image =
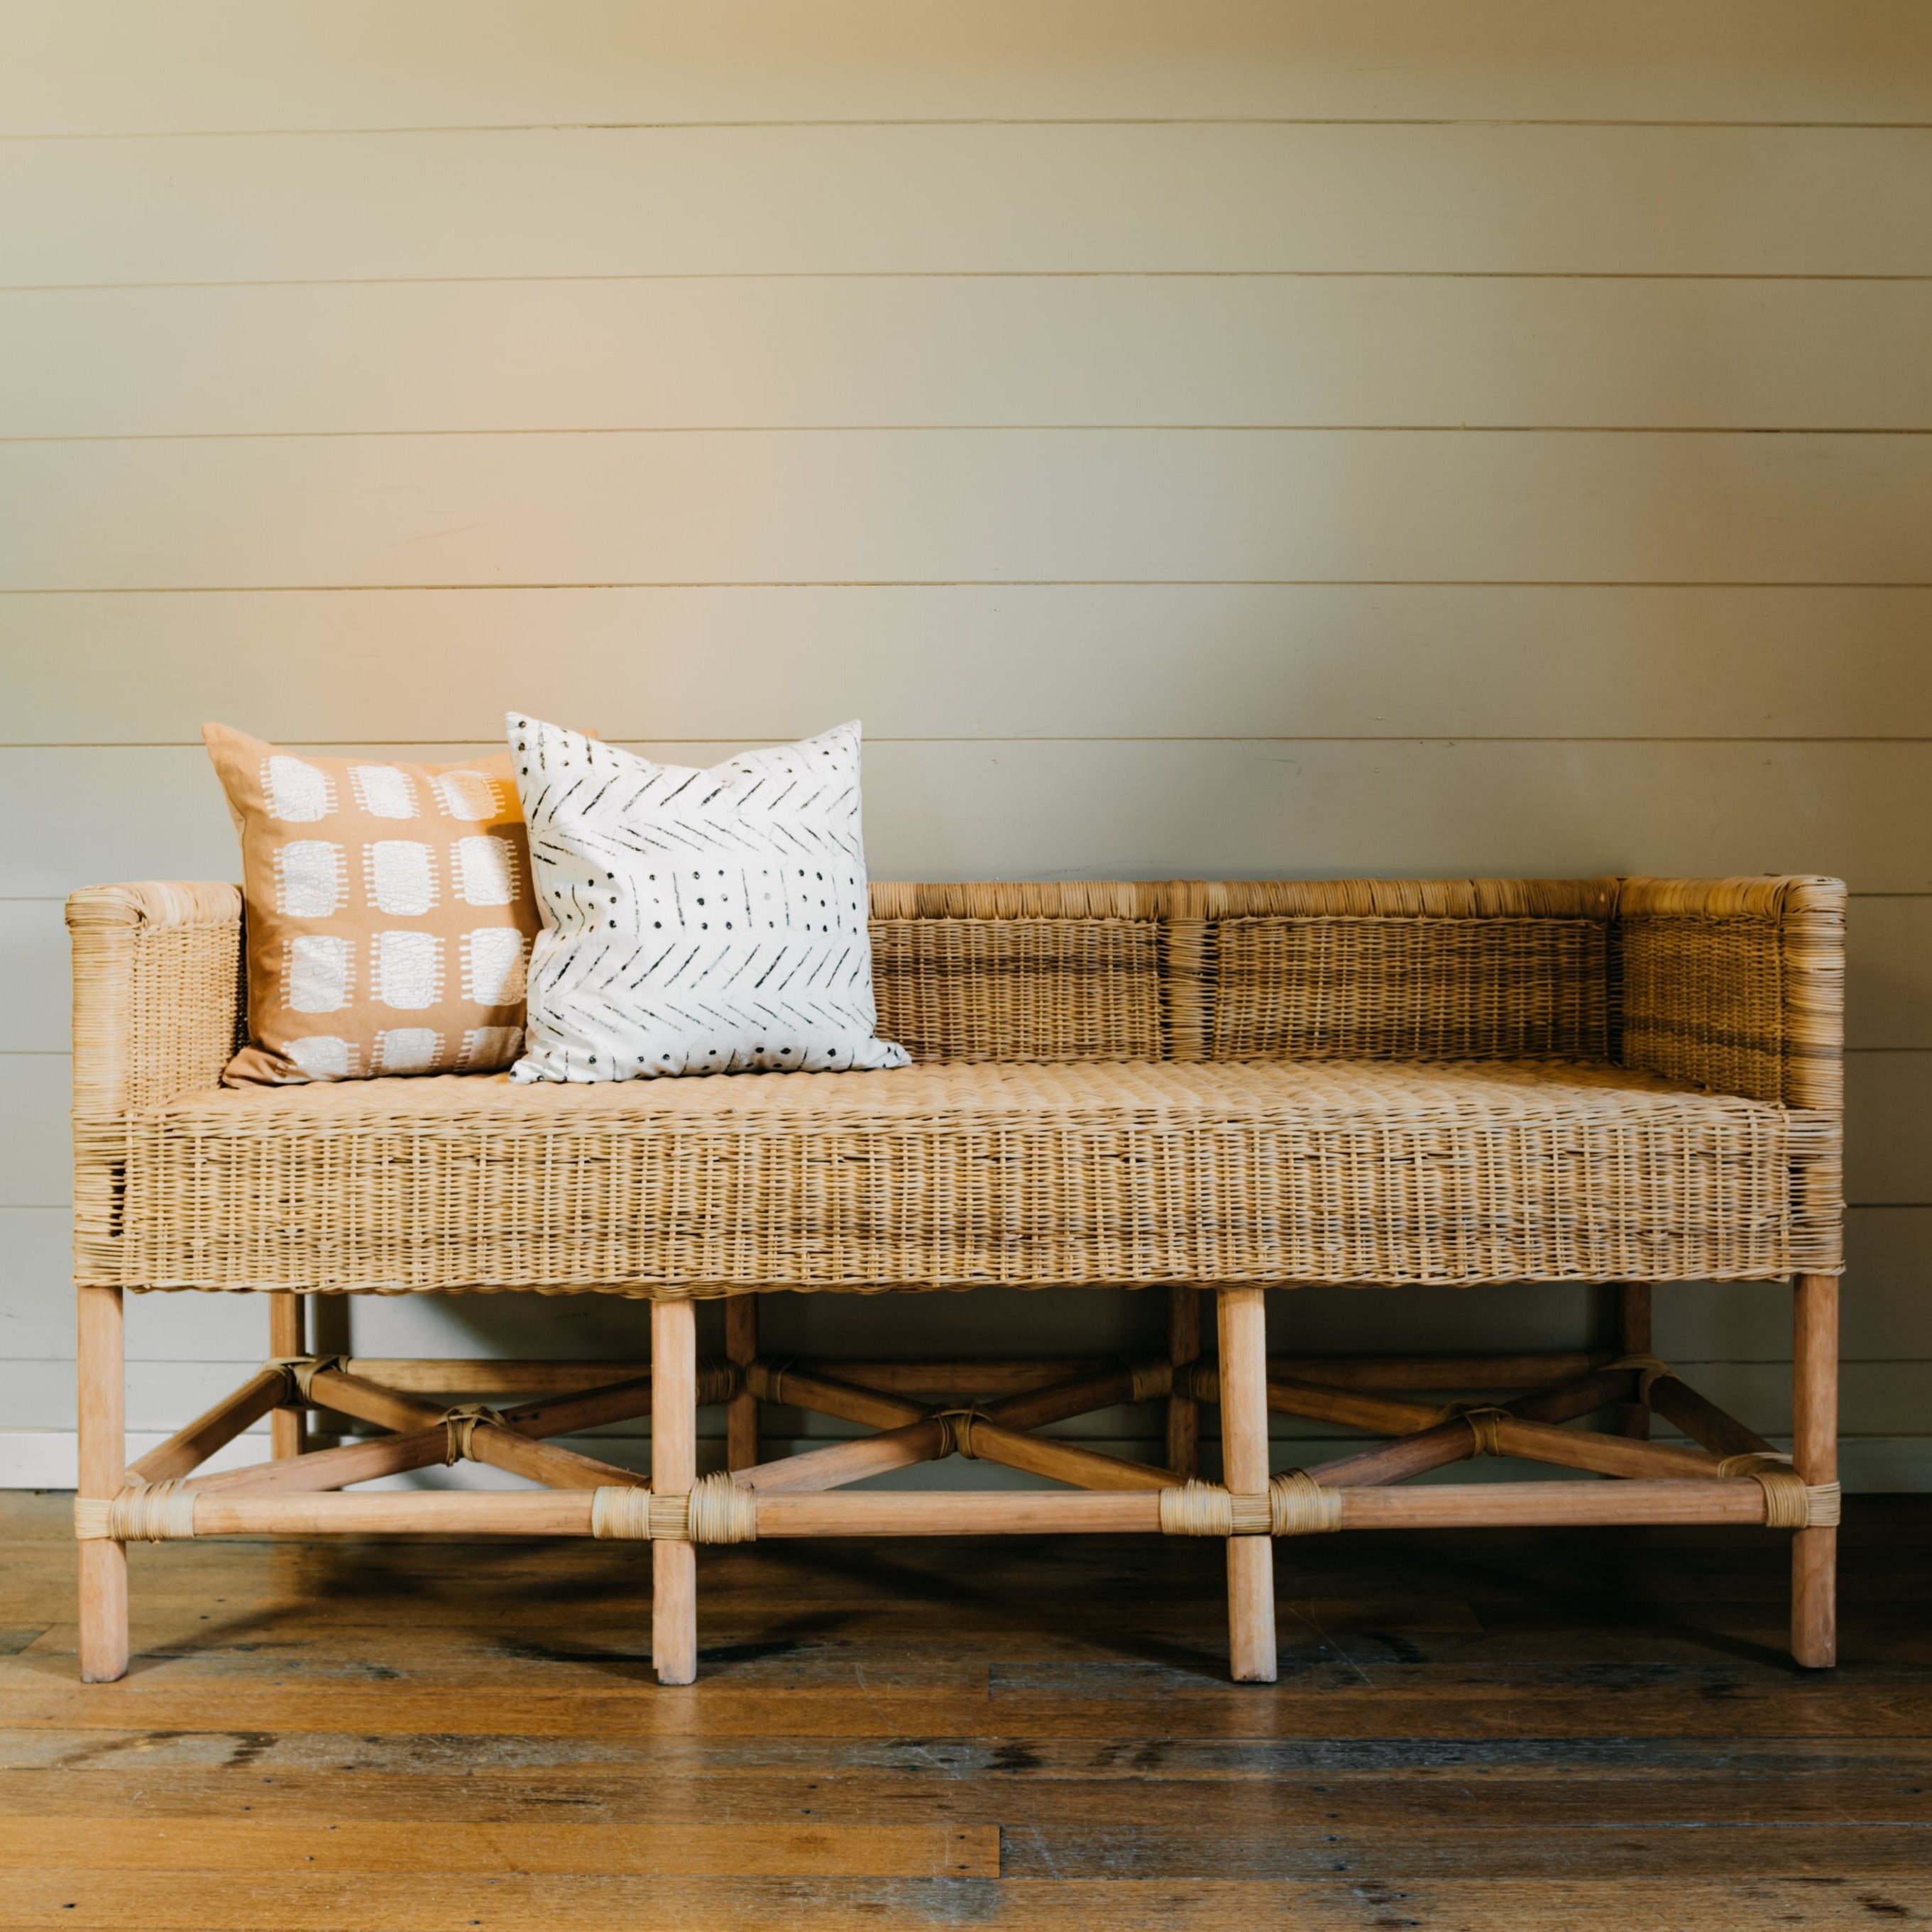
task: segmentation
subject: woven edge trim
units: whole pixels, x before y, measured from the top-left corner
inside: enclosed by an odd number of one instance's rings
[[[1503,917],[1578,917],[1606,922],[1615,916],[1623,881],[1606,876],[1582,879],[1290,880],[1227,880],[1179,879],[1156,881],[872,881],[870,916],[879,920],[1069,918],[1185,920],[1267,916]]]
[[[218,882],[146,880],[104,884],[77,890],[67,898],[64,915],[70,927],[88,924],[148,925],[156,926],[240,924],[243,912],[242,890],[236,884]]]

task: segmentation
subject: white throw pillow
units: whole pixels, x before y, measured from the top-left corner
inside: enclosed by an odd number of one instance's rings
[[[861,836],[859,724],[849,723],[804,742],[747,752],[708,771],[660,764],[560,728],[511,713],[508,734],[530,836],[532,870],[543,924],[529,964],[526,1050],[512,1071],[516,1080],[596,1081],[734,1071],[890,1068],[909,1064],[903,1048],[875,1037],[866,874]]]

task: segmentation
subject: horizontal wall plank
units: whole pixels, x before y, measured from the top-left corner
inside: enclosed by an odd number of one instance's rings
[[[64,1052],[70,1036],[70,958],[62,903],[49,898],[0,900],[0,984],[6,991],[0,1004],[0,1052]]]
[[[78,1440],[70,1428],[38,1429],[0,1425],[0,1488],[38,1490],[70,1489],[77,1484]],[[268,1459],[269,1426],[265,1420],[223,1447],[202,1467],[208,1472],[244,1466]],[[159,1429],[128,1430],[124,1438],[125,1459],[130,1462],[162,1444],[173,1431]]]
[[[70,1360],[74,1352],[74,1305],[71,1281],[71,1217],[64,1208],[0,1208],[0,1359],[23,1360]],[[226,1351],[205,1346],[212,1335],[198,1336],[194,1354],[220,1354]]]
[[[1841,1297],[1841,1347],[1846,1359],[1868,1361],[1912,1360],[1932,1365],[1932,1208],[1852,1208],[1846,1216],[1847,1267]],[[1679,1365],[1718,1361],[1788,1362],[1792,1352],[1792,1298],[1780,1287],[1758,1284],[1705,1284],[1660,1292],[1654,1298],[1656,1353]]]
[[[0,1208],[0,1358],[18,1361],[67,1362],[73,1358],[75,1321],[71,1264],[71,1219],[65,1208]],[[254,1295],[182,1294],[137,1294],[125,1298],[125,1349],[130,1361],[163,1364],[198,1363],[223,1364],[222,1372],[265,1357],[268,1353],[267,1305]],[[464,1353],[462,1320],[453,1313],[442,1324],[450,1353]],[[71,1426],[71,1390],[64,1375],[59,1394],[70,1404],[63,1426]],[[559,1343],[553,1328],[550,1353],[575,1353],[574,1342]],[[648,1342],[635,1353],[648,1355]]]
[[[11,291],[0,295],[0,363],[37,374],[0,392],[0,436],[380,432],[641,427],[1117,424],[1910,428],[1932,426],[1932,283],[1210,276],[431,283]]]
[[[0,1053],[0,1208],[64,1207],[71,1198],[70,1064],[65,1054]]]
[[[465,0],[305,0],[266,9],[242,0],[180,0],[160,14],[107,0],[8,8],[9,62],[0,70],[0,130],[11,134],[633,120],[1143,116],[1474,116],[1904,119],[1932,116],[1932,34],[1916,0],[1820,8],[1813,0],[1630,0],[1612,10],[1572,10],[1525,0],[1198,0],[1184,8],[1121,7],[1107,0],[982,0],[970,7],[907,8],[886,0],[711,0],[698,8],[666,0],[548,0],[542,8]]]
[[[1932,788],[1932,747],[1920,745],[1486,743],[1478,742],[1150,743],[873,742],[866,748],[868,864],[875,878],[1666,875],[1817,872],[1850,879],[1856,891],[1932,892],[1932,854],[1895,836]],[[15,890],[50,898],[100,880],[147,878],[230,878],[237,869],[232,828],[199,746],[166,748],[0,749],[0,776],[17,802]],[[716,764],[736,746],[653,742],[633,748],[681,763]],[[463,748],[403,746],[388,755],[460,757]]]
[[[0,589],[677,583],[1204,580],[1208,580],[1932,583],[1932,437],[1487,433],[968,430],[33,442],[0,446]]]
[[[1924,1390],[1932,1364],[1922,1359],[1888,1363],[1846,1364],[1840,1376],[1841,1426],[1846,1436],[1925,1436]],[[1764,1435],[1788,1440],[1792,1424],[1791,1378],[1790,1368],[1780,1364],[1713,1363],[1695,1366],[1694,1385],[1711,1400]]]
[[[1932,1204],[1932,1057],[1923,1053],[1862,1052],[1846,1056],[1845,1150],[1847,1198],[1859,1204]]]
[[[1872,898],[1855,901],[1848,915],[1847,959],[1855,962],[1848,975],[1846,1021],[1847,1044],[1855,1048],[1932,1048],[1932,900],[1918,898]]]
[[[1432,272],[1885,275],[1932,271],[1932,134],[1922,129],[1472,124],[859,125],[616,128],[7,143],[0,147],[0,260],[8,286],[122,283],[632,274],[1160,272]]]
[[[878,737],[1509,736],[1730,739],[1932,736],[1932,590],[1843,588],[1032,585],[144,594],[0,597],[0,652],[10,663],[6,739],[16,744],[195,743],[202,721],[218,717],[279,741],[350,740],[365,733],[423,742],[493,737],[510,701],[596,727],[608,737],[774,742],[808,734],[831,716],[860,716]]]

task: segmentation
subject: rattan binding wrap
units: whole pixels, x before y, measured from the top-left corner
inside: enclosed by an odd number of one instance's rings
[[[152,1484],[134,1483],[112,1498],[76,1498],[75,1505],[76,1537],[80,1540],[102,1540],[157,1541],[191,1538],[194,1535],[195,1493],[176,1479]]]
[[[757,1534],[757,1500],[751,1490],[735,1485],[728,1474],[719,1472],[699,1480],[688,1492],[660,1496],[641,1486],[631,1488],[599,1487],[592,1492],[590,1528],[592,1538],[723,1544],[755,1540]]]
[[[1838,1046],[1843,890],[1834,881],[1383,881],[875,886],[872,910],[880,1030],[908,1041],[922,1064],[904,1072],[515,1089],[487,1076],[238,1091],[212,1090],[239,1030],[239,896],[228,886],[104,887],[70,902],[76,945],[76,1271],[82,1281],[121,1286],[394,1292],[525,1288],[692,1296],[778,1286],[856,1291],[980,1284],[1760,1280],[1840,1268]]]
[[[1287,1536],[1337,1532],[1342,1526],[1342,1492],[1322,1485],[1306,1471],[1295,1468],[1273,1478],[1266,1492],[1249,1494],[1230,1491],[1220,1485],[1194,1480],[1158,1492],[1159,1525],[1162,1534],[1221,1538],[1238,1535]]]

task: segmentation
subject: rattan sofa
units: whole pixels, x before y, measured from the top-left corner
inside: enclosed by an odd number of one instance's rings
[[[1273,1541],[1336,1529],[1500,1524],[1735,1523],[1794,1530],[1792,1651],[1808,1666],[1833,1660],[1837,1287],[1841,1263],[1840,1039],[1843,887],[1815,878],[1760,880],[875,885],[872,925],[881,1030],[913,1051],[910,1069],[556,1087],[462,1076],[233,1090],[215,1083],[243,1028],[240,895],[225,884],[100,886],[72,898],[82,1675],[107,1680],[126,1669],[128,1540],[409,1532],[650,1539],[655,1661],[668,1683],[696,1672],[696,1545],[770,1537],[1145,1532],[1226,1539],[1234,1676],[1274,1677]],[[758,1294],[968,1288],[980,1285],[1160,1286],[1169,1295],[1168,1349],[1134,1361],[773,1362],[757,1352]],[[1504,1357],[1268,1357],[1263,1290],[1311,1284],[1606,1283],[1618,1331],[1596,1351]],[[308,1296],[515,1291],[644,1296],[652,1301],[649,1364],[376,1362],[304,1353]],[[266,1292],[273,1359],[231,1396],[129,1468],[124,1458],[121,1320],[125,1292]],[[1791,1282],[1796,1294],[1794,1459],[1704,1400],[1649,1353],[1652,1288],[1699,1280]],[[1166,1466],[1131,1463],[1036,1430],[1105,1406],[1166,1403]],[[956,1453],[1056,1479],[1058,1490],[848,1491],[865,1476]],[[1270,1476],[1270,1409],[1389,1438],[1312,1468]],[[464,1456],[536,1480],[533,1491],[343,1492],[358,1481]],[[813,1409],[876,1432],[760,1462],[760,1402]],[[649,1412],[650,1483],[547,1439]],[[1396,1485],[1480,1453],[1530,1459],[1611,1480]],[[196,1475],[213,1450],[272,1413],[272,1461]],[[349,1414],[386,1432],[330,1449],[304,1446],[307,1409]],[[697,1407],[727,1404],[728,1471],[698,1477]],[[1220,1405],[1220,1481],[1196,1480],[1197,1404]],[[724,1297],[725,1358],[698,1360],[694,1302]],[[1216,1294],[1219,1360],[1203,1357],[1198,1292]],[[1654,1412],[1690,1446],[1646,1440]]]

